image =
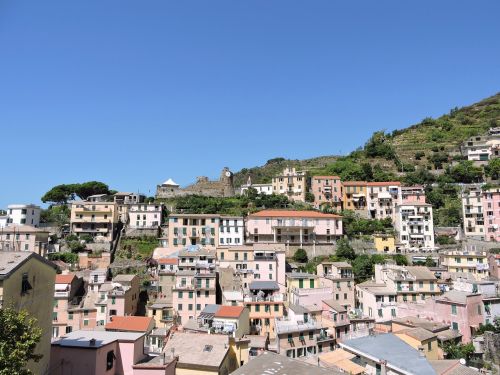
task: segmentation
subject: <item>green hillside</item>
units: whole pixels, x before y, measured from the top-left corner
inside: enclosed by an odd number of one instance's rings
[[[271,159],[263,166],[243,169],[235,174],[235,185],[240,186],[250,175],[253,183],[267,183],[286,166],[291,165],[303,170],[307,170],[314,174],[340,174],[343,179],[350,180],[365,178],[373,180],[402,179],[404,172],[410,172],[417,168],[427,170],[434,174],[438,174],[454,160],[461,160],[459,149],[460,145],[469,137],[486,133],[490,127],[500,126],[500,93],[466,107],[452,109],[448,114],[435,119],[428,117],[418,124],[386,134],[381,131],[375,133],[369,141],[358,150],[346,156],[325,156],[302,160],[289,160],[282,158]]]

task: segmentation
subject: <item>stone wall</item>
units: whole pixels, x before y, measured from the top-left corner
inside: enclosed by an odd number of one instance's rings
[[[486,332],[484,334],[484,359],[492,362],[499,366],[500,362],[500,333]]]

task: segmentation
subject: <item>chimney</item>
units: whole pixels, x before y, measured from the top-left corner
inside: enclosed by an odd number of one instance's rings
[[[89,340],[89,346],[93,346],[92,347],[96,345],[96,339],[93,338]]]

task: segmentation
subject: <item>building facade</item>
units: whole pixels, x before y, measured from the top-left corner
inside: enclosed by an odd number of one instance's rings
[[[404,204],[396,206],[396,230],[398,234],[398,239],[401,244],[408,248],[434,248],[435,244],[434,239],[433,212],[432,205],[425,203],[413,203],[409,204]]]
[[[245,242],[244,237],[245,233],[244,218],[237,216],[221,216],[219,220],[219,238],[218,245],[221,246],[227,245],[230,246],[239,246],[244,245]]]
[[[97,241],[101,240],[106,241],[113,241],[118,222],[118,215],[117,204],[113,202],[94,202],[80,201],[72,204],[71,209],[71,232],[77,236],[88,235],[92,237]]]
[[[318,208],[327,206],[339,211],[342,209],[342,184],[339,176],[311,176],[311,192],[314,196],[314,206]]]
[[[200,245],[212,248],[215,248],[219,242],[220,224],[221,216],[214,214],[173,214],[169,216],[168,234],[168,238],[167,242],[169,247],[183,247],[191,245]]]
[[[370,219],[376,219],[380,220],[390,218],[394,224],[396,220],[396,206],[402,204],[401,183],[397,181],[395,182],[367,182],[367,205]]]
[[[247,230],[246,239],[247,243],[275,243],[303,245],[322,244],[332,244],[342,236],[342,220],[341,216],[333,214],[326,214],[314,211],[264,210],[247,216]]]
[[[32,204],[12,204],[7,206],[6,225],[27,225],[31,226],[38,227],[40,223],[40,219],[41,209],[39,206]]]
[[[294,168],[290,167],[286,167],[280,175],[273,177],[272,182],[273,193],[280,195],[286,195],[291,201],[297,201],[306,202],[306,193],[308,190],[308,178],[306,172],[298,171]]]

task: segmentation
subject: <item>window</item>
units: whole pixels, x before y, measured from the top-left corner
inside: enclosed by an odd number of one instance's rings
[[[458,323],[454,322],[452,322],[452,328],[453,330],[457,330],[458,332]]]
[[[428,342],[427,345],[428,352],[429,351],[433,350],[432,349],[432,342]]]
[[[453,304],[451,306],[451,314],[453,315],[457,315],[457,305]]]
[[[114,364],[115,355],[113,350],[109,351],[108,351],[106,359],[106,370],[108,371],[112,369]]]
[[[85,319],[84,322],[84,326],[88,326],[89,322],[88,319]]]
[[[255,305],[255,312],[260,312],[260,305],[256,304],[258,305]]]
[[[193,292],[191,291],[187,294],[189,295],[189,299],[192,299],[193,297]]]
[[[188,310],[191,311],[193,310],[193,304],[188,304]]]
[[[23,273],[22,277],[21,294],[24,294],[27,293],[30,289],[31,291],[32,287],[29,282],[28,279],[28,273]]]
[[[178,298],[183,298],[183,293],[184,292],[180,291],[178,293]]]
[[[73,312],[68,312],[68,320],[73,320]]]
[[[182,311],[183,304],[182,306],[182,304],[178,304],[178,308],[177,309],[178,311]]]
[[[279,306],[280,305],[276,304],[274,306],[274,311],[277,312],[279,311]]]

